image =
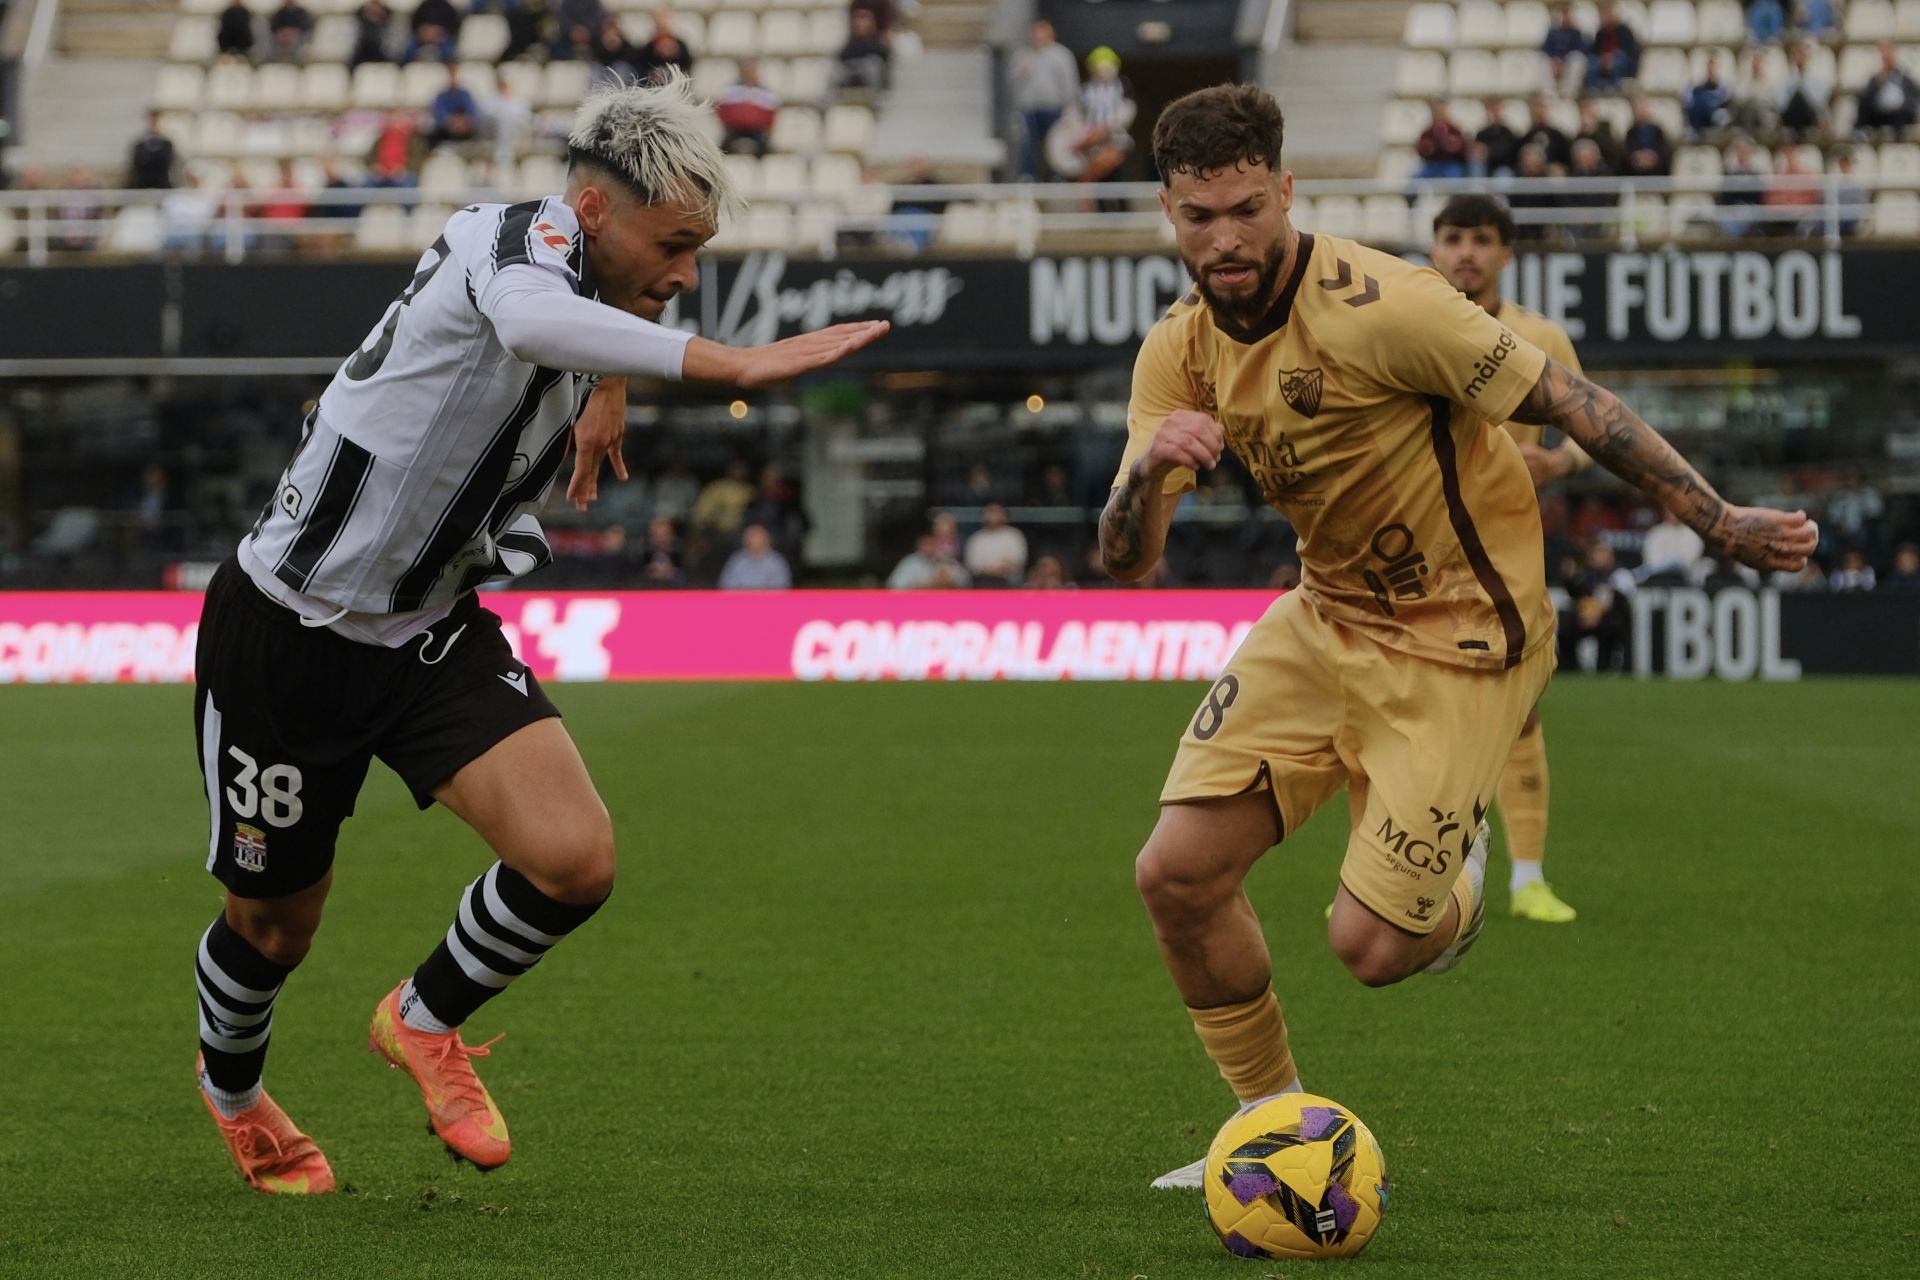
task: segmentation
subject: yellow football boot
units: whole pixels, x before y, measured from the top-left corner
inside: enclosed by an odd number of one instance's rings
[[[1546,923],[1567,923],[1576,919],[1577,911],[1560,899],[1545,881],[1533,881],[1512,894],[1509,913],[1514,917]]]

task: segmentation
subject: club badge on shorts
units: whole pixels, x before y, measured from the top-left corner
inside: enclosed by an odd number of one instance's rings
[[[250,825],[235,823],[234,854],[236,864],[241,868],[255,873],[264,872],[267,844],[264,832]]]

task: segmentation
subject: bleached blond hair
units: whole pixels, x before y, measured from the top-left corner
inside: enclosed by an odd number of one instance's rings
[[[737,216],[746,205],[726,168],[719,148],[708,132],[707,106],[694,97],[690,78],[674,67],[645,84],[614,84],[591,91],[577,110],[568,139],[569,165],[588,164],[604,168],[644,204],[685,203],[716,224],[722,215]]]

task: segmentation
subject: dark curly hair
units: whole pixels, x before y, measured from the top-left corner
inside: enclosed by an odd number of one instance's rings
[[[1153,158],[1163,182],[1170,183],[1175,174],[1186,173],[1202,178],[1223,170],[1263,164],[1276,171],[1280,168],[1285,122],[1279,105],[1269,93],[1254,85],[1226,84],[1196,91],[1177,99],[1163,110],[1155,125],[1152,138]]]
[[[1515,223],[1504,202],[1497,197],[1479,194],[1463,194],[1452,197],[1434,218],[1434,230],[1437,235],[1443,227],[1467,229],[1489,226],[1493,227],[1502,245],[1511,245],[1515,238]]]

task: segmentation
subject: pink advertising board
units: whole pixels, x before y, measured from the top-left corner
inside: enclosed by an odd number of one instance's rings
[[[1211,679],[1274,596],[1258,591],[1092,591],[1059,592],[956,592],[804,591],[768,594],[703,592],[491,593],[483,602],[502,617],[516,651],[545,680],[904,680]],[[0,593],[0,684],[66,682],[177,682],[191,679],[200,597],[191,593],[140,592]]]

